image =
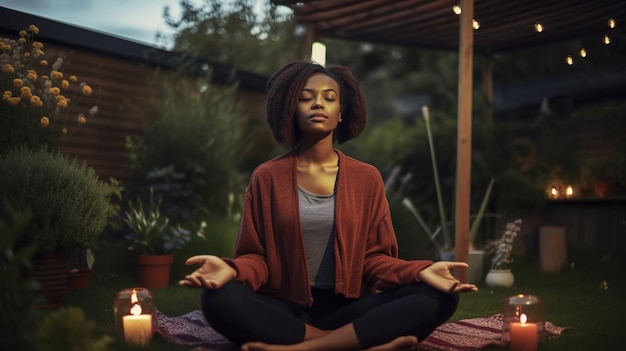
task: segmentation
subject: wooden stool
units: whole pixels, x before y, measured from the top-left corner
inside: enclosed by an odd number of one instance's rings
[[[540,258],[542,271],[547,272],[557,272],[563,269],[567,263],[565,228],[558,226],[547,226],[543,227],[540,227]]]

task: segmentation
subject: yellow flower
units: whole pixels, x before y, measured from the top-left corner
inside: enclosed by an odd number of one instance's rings
[[[32,93],[30,87],[26,86],[22,86],[20,90],[20,97],[23,99],[28,100],[32,97]]]
[[[60,89],[57,87],[50,87],[48,90],[48,92],[55,96],[58,96],[60,93]]]
[[[66,135],[67,133],[67,128],[62,128],[61,132],[62,132],[63,135]]]
[[[78,79],[76,75],[70,75],[69,79],[70,81],[70,82],[74,83],[78,81]]]
[[[32,44],[33,48],[39,49],[43,49],[44,45],[43,43],[38,41],[34,41]]]
[[[40,61],[40,65],[42,66],[46,66],[48,65],[48,61],[44,59]]]
[[[83,113],[81,113],[79,114],[77,119],[79,124],[81,124],[81,125],[86,123],[86,121],[85,117]]]
[[[10,97],[8,102],[9,106],[13,107],[17,107],[21,101],[21,98],[19,97]]]
[[[92,89],[89,85],[85,84],[82,87],[82,92],[84,96],[90,96],[92,93]]]
[[[40,31],[38,27],[32,24],[29,26],[29,30],[33,32],[35,34],[39,34],[39,30]]]
[[[25,44],[27,40],[24,38],[22,37],[18,39],[17,42],[21,45]]]
[[[63,77],[63,73],[58,71],[52,71],[50,75],[52,78],[53,79],[62,79]]]
[[[36,71],[31,69],[27,71],[27,79],[31,81],[32,82],[36,82],[38,75]]]
[[[3,71],[7,73],[11,74],[15,73],[15,68],[10,64],[5,64],[3,67]]]
[[[61,99],[57,101],[57,107],[62,108],[66,108],[70,105],[69,104],[67,99]]]
[[[47,127],[49,124],[49,118],[45,116],[43,116],[42,118],[41,116],[40,123],[42,127]]]
[[[36,95],[33,95],[30,99],[30,104],[35,107],[38,108],[42,107],[43,105],[43,103],[40,97]]]
[[[22,79],[18,78],[16,78],[13,80],[13,84],[15,88],[20,88],[22,87],[24,83]]]
[[[68,89],[70,84],[68,80],[62,80],[61,84],[61,88],[64,90]]]

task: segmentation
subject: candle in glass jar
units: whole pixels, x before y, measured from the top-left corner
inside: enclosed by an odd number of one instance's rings
[[[510,322],[510,346],[511,351],[537,351],[537,323],[528,323],[526,314],[522,314],[520,317],[520,322]]]
[[[131,307],[131,315],[123,316],[123,325],[124,335],[126,342],[134,345],[143,346],[147,345],[152,336],[152,315],[146,314],[141,314],[142,310],[140,305],[136,304]]]

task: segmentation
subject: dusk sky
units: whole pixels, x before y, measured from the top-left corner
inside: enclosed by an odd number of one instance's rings
[[[163,9],[166,5],[170,5],[170,13],[174,16],[179,15],[179,0],[0,0],[0,6],[28,13],[66,23],[99,31],[154,46],[163,46],[163,43],[157,43],[155,39],[158,31],[167,35],[172,34],[163,19]],[[203,0],[197,0],[197,4]]]

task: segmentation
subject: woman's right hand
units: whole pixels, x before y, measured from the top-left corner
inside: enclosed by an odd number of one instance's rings
[[[219,257],[211,255],[200,255],[191,257],[186,261],[186,265],[192,265],[197,264],[201,266],[190,274],[185,276],[185,278],[179,281],[179,285],[197,287],[204,287],[213,290],[218,289],[230,281],[236,278],[237,274],[236,270]]]

